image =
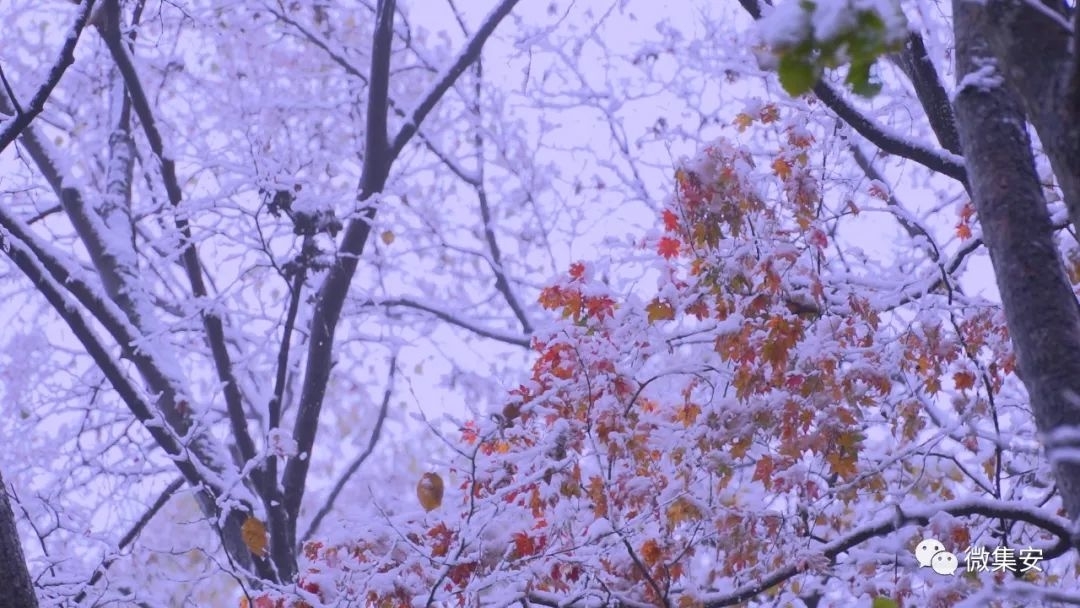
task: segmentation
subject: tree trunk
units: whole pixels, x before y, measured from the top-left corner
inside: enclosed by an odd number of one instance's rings
[[[1073,547],[1079,547],[1075,523],[1080,513],[1080,312],[1058,252],[1048,209],[1034,165],[1034,159],[1025,116],[1020,100],[995,67],[998,63],[988,41],[985,7],[962,0],[953,0],[959,84],[955,100],[957,122],[971,193],[993,265],[1021,376],[1028,391],[1037,427],[1043,435],[1047,458],[1052,465],[1061,499],[1073,524]]]
[[[36,608],[38,604],[26,564],[6,487],[0,473],[0,590],[0,608]]]

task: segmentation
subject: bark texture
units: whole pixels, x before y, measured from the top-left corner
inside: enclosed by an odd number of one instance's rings
[[[0,473],[0,608],[36,608],[38,604],[21,546],[13,512],[3,479]]]
[[[1028,390],[1038,429],[1043,433],[1045,445],[1065,508],[1074,524],[1071,533],[1073,546],[1080,548],[1076,523],[1080,514],[1080,309],[1058,253],[1051,220],[1035,166],[1023,100],[1006,75],[1012,68],[999,69],[1008,59],[996,55],[993,40],[994,26],[984,6],[961,0],[953,0],[958,86],[955,102],[955,113],[970,189],[993,265],[1021,375]],[[1055,170],[1068,163],[1056,162]]]

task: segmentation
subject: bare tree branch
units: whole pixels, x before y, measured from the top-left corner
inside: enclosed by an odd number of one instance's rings
[[[1040,513],[1012,502],[996,500],[959,500],[913,509],[897,508],[895,513],[870,524],[855,529],[834,540],[815,548],[816,552],[830,561],[871,539],[887,535],[909,526],[926,526],[935,515],[947,513],[955,517],[979,516],[992,519],[1005,519],[1024,522],[1048,532],[1059,540],[1049,546],[1041,547],[1045,560],[1059,556],[1069,549],[1070,524],[1065,518]],[[800,564],[791,564],[780,568],[748,584],[733,590],[709,594],[699,598],[705,608],[717,608],[742,604],[806,571]],[[533,592],[526,597],[533,604],[552,607],[599,608],[611,603],[590,601],[585,598],[569,599],[553,594]],[[619,605],[632,608],[651,606],[619,598]]]
[[[117,552],[123,550],[135,540],[158,512],[162,509],[185,482],[184,478],[180,477],[171,482],[145,512],[141,515],[127,532],[122,536],[117,545]],[[106,557],[79,593],[74,598],[75,605],[81,603],[86,597],[89,588],[93,587],[106,573],[119,557],[119,552]]]
[[[936,172],[950,177],[962,183],[966,182],[966,172],[962,159],[950,153],[931,149],[892,132],[863,115],[831,85],[820,80],[813,88],[814,94],[841,119],[869,141],[884,151],[916,162]]]
[[[491,266],[496,278],[495,288],[499,291],[521,325],[523,332],[528,336],[533,335],[534,329],[523,307],[519,301],[506,275],[501,252],[494,230],[490,206],[484,182],[485,169],[484,142],[479,122],[481,118],[480,102],[482,77],[482,61],[478,58],[475,65],[476,81],[474,85],[474,103],[472,111],[477,122],[474,135],[475,155],[477,166],[477,180],[474,186],[479,201],[484,234],[491,257]]]
[[[68,324],[137,419],[144,424],[152,437],[173,460],[192,486],[202,489],[195,495],[208,518],[222,519],[218,497],[224,496],[224,488],[204,473],[208,466],[212,471],[229,465],[217,457],[216,442],[203,430],[182,444],[174,433],[185,436],[190,425],[188,408],[175,397],[184,393],[150,353],[138,347],[146,337],[128,321],[127,314],[95,286],[85,281],[82,271],[64,261],[30,231],[27,226],[0,208],[0,227],[11,236],[8,254],[22,271],[38,288],[57,311]],[[157,405],[144,401],[140,393],[116,364],[83,318],[73,311],[78,310],[65,295],[68,291],[106,329],[121,348],[122,355],[131,360],[146,382],[160,398]],[[32,125],[23,134],[22,140],[32,158],[68,208],[81,208],[85,206],[79,191],[64,187],[57,165]],[[245,568],[252,564],[252,558],[240,536],[240,527],[246,515],[235,508],[224,517],[223,541]],[[272,572],[256,561],[260,576],[272,580]],[[153,414],[156,409],[164,414],[164,424]],[[55,293],[49,292],[49,286],[55,287]]]
[[[26,220],[27,225],[32,225],[52,215],[63,211],[62,206],[58,205],[54,205],[40,212]]]
[[[57,285],[63,285],[77,300],[110,334],[121,347],[123,354],[132,361],[151,387],[157,392],[167,392],[171,394],[182,394],[181,390],[173,386],[172,381],[158,366],[156,361],[138,347],[144,338],[136,327],[132,326],[122,310],[95,286],[83,280],[80,272],[72,269],[73,265],[65,263],[61,258],[49,251],[48,247],[39,241],[25,225],[0,208],[0,228],[7,232],[8,240],[12,247],[18,242],[20,249],[13,248],[9,254],[13,254],[25,247],[30,260],[19,266],[26,276],[39,285],[45,280],[53,281]],[[182,434],[186,433],[189,423],[180,412],[165,411],[166,418],[170,423],[170,428]],[[77,191],[65,190],[69,199],[78,197]],[[177,420],[170,420],[169,416],[177,416]]]
[[[325,53],[333,61],[348,74],[358,79],[366,86],[369,82],[368,76],[361,71],[358,67],[352,64],[344,54],[332,48],[330,42],[288,15],[286,11],[279,11],[268,6],[269,11],[282,21],[294,27],[303,37]],[[434,144],[422,131],[418,131],[417,135],[428,149],[456,175],[468,184],[475,186],[478,180],[476,176],[468,172],[443,152],[437,148]],[[388,104],[394,115],[400,118],[406,117],[406,113],[394,99],[388,96]]]
[[[0,208],[0,226],[7,234],[0,233],[0,247],[33,284],[65,322],[124,402],[154,440],[168,455],[191,486],[197,489],[196,497],[205,515],[222,522],[222,539],[227,549],[245,568],[255,564],[260,577],[272,580],[273,574],[262,560],[253,560],[239,531],[250,506],[232,490],[224,488],[217,482],[215,468],[221,464],[213,460],[212,449],[204,432],[181,439],[167,421],[156,415],[157,408],[149,402],[109,352],[62,286],[83,294],[83,306],[122,332],[134,332],[107,298],[99,297],[94,290],[71,274],[39,244],[30,245],[34,240],[24,226]],[[131,346],[139,343],[136,339],[120,340],[122,350],[137,363],[145,354]],[[231,504],[219,504],[218,497],[233,496]]]
[[[176,173],[174,161],[165,154],[163,141],[154,115],[120,30],[120,17],[119,0],[105,0],[106,17],[104,26],[100,28],[104,40],[127,86],[129,96],[152,151],[160,163],[162,178],[171,204],[177,208],[182,203],[182,193]],[[256,452],[254,442],[250,434],[243,408],[243,403],[224,336],[224,325],[218,313],[204,309],[202,317],[216,369],[221,379],[233,435],[244,461],[253,459]],[[208,293],[203,277],[202,268],[192,238],[192,234],[188,220],[178,213],[175,222],[184,239],[182,258],[194,295],[198,298],[206,300]],[[262,480],[257,470],[252,475],[261,491],[265,492],[266,485],[273,482]]]
[[[933,516],[939,513],[947,513],[955,517],[981,516],[991,518],[1003,518],[1025,522],[1047,531],[1066,542],[1069,537],[1069,523],[1062,518],[1047,514],[1039,515],[1021,505],[1004,501],[962,500],[911,510],[897,509],[895,514],[858,528],[833,541],[826,543],[817,551],[829,560],[835,560],[838,556],[872,538],[883,536],[912,525],[926,526]],[[704,598],[703,605],[707,608],[716,608],[740,604],[777,585],[801,573],[803,569],[796,563],[779,569],[746,586],[712,597]]]
[[[531,347],[530,336],[504,333],[493,329],[483,327],[477,324],[461,318],[448,311],[427,304],[404,298],[398,298],[385,300],[371,301],[366,304],[387,307],[400,307],[409,308],[426,312],[447,323],[465,329],[482,337],[527,349]]]
[[[960,145],[951,100],[928,53],[922,35],[911,31],[904,49],[898,56],[898,63],[911,81],[929,122],[937,137],[940,144],[948,151],[954,154],[960,155]]]
[[[930,232],[908,213],[906,208],[902,205],[891,191],[885,204],[894,210],[894,216],[911,239],[925,238],[930,248],[929,254],[933,262],[939,262],[941,254]],[[850,148],[856,162],[869,179],[885,183],[884,177],[877,170],[858,145],[851,144]]]
[[[12,112],[15,115],[19,115],[24,114],[24,110],[18,102],[17,97],[3,70],[2,65],[0,65],[0,79],[4,87],[4,91],[14,109]]]
[[[15,112],[13,118],[5,120],[0,132],[0,153],[17,138],[43,110],[46,102],[65,72],[74,62],[74,51],[82,33],[89,22],[97,0],[84,0],[73,25],[61,49],[59,57],[50,70],[45,80],[34,95],[28,105],[21,107],[4,78],[4,84]]]
[[[368,205],[362,215],[350,221],[342,240],[337,261],[331,268],[315,300],[307,362],[294,433],[300,455],[288,462],[283,476],[284,500],[292,527],[289,541],[296,546],[295,529],[326,386],[332,364],[333,341],[343,304],[356,268],[370,233],[370,224],[378,208]],[[443,77],[424,98],[395,139],[392,146],[388,146],[387,131],[389,65],[392,48],[394,0],[380,0],[377,10],[368,96],[367,139],[358,198],[362,203],[383,189],[393,162],[431,110],[465,69],[480,56],[484,44],[498,25],[510,12],[519,0],[503,0],[487,18]]]
[[[12,229],[19,226],[0,208],[0,226],[6,233],[0,233],[0,246],[8,256],[31,281],[67,324],[121,398],[162,449],[171,456],[176,465],[190,482],[200,482],[202,478],[199,468],[191,458],[187,449],[155,413],[155,408],[145,399],[143,394],[125,373],[109,351],[61,287],[61,281],[53,277],[51,272],[46,269],[46,262],[38,259],[34,252]]]
[[[396,373],[397,356],[391,357],[389,375],[378,415],[367,446],[364,451],[353,460],[335,484],[323,505],[315,515],[301,539],[304,543],[316,534],[322,521],[332,510],[337,499],[344,487],[361,466],[373,452],[380,438],[382,427],[387,415]]]
[[[408,121],[401,129],[395,138],[390,154],[391,161],[396,157],[416,132],[426,117],[442,97],[472,62],[479,58],[484,45],[499,24],[516,6],[519,0],[502,0],[480,26],[465,48],[439,81],[412,112]]]
[[[963,183],[967,180],[963,160],[948,152],[938,151],[909,140],[879,125],[864,115],[830,84],[819,80],[812,90],[816,96],[840,118],[857,132],[885,152],[914,161],[934,171],[953,178]],[[738,0],[744,9],[756,20],[761,18],[759,0]]]
[[[323,400],[332,362],[333,340],[344,299],[370,230],[370,222],[374,217],[377,207],[369,205],[361,217],[351,220],[346,229],[337,261],[331,268],[316,298],[307,363],[293,435],[298,447],[298,455],[288,461],[283,475],[284,503],[290,521],[289,545],[296,546],[296,527]],[[390,65],[393,35],[394,0],[379,0],[372,52],[372,70],[368,92],[367,139],[358,199],[365,201],[384,187],[390,164],[386,151],[387,142],[386,127]]]
[[[280,427],[282,406],[288,375],[291,342],[301,299],[308,272],[308,259],[315,251],[314,236],[306,235],[303,241],[301,258],[296,275],[289,286],[290,298],[277,359],[274,387],[268,409],[268,427],[271,432]],[[289,541],[290,537],[289,530],[293,528],[289,523],[289,515],[286,509],[281,491],[277,484],[278,474],[278,456],[270,453],[266,466],[266,476],[269,483],[264,491],[270,531],[271,556],[280,571],[290,569],[289,564],[295,564],[297,547]]]

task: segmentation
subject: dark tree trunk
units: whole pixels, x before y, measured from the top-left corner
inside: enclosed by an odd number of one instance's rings
[[[1080,310],[1058,253],[1048,208],[1034,165],[1034,159],[1022,102],[1005,73],[993,68],[1005,62],[992,48],[991,24],[983,6],[961,0],[953,0],[958,86],[955,101],[956,118],[970,189],[993,265],[1021,376],[1030,395],[1031,405],[1068,516],[1075,522],[1080,514]],[[1072,543],[1080,546],[1074,525]],[[1056,169],[1068,163],[1056,162]]]
[[[38,604],[26,564],[16,527],[14,515],[3,479],[0,473],[0,608],[36,608]]]

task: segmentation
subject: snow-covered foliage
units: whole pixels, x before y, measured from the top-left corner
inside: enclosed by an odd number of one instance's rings
[[[897,49],[907,38],[907,22],[899,0],[823,0],[819,1],[785,0],[765,13],[759,23],[762,40],[780,55],[778,71],[781,82],[789,93],[797,95],[806,92],[818,79],[824,69],[847,65],[847,81],[857,93],[868,95],[881,90],[870,69],[880,56],[888,51]]]
[[[661,212],[662,233],[648,240],[660,280],[645,299],[612,290],[597,279],[607,271],[604,260],[574,263],[565,277],[544,290],[539,301],[562,318],[533,339],[537,358],[531,379],[513,391],[500,415],[468,422],[448,442],[454,454],[446,469],[452,490],[441,508],[425,515],[410,499],[373,505],[358,518],[366,524],[308,544],[299,601],[269,595],[254,605],[512,605],[649,606],[800,605],[805,602],[946,606],[1004,581],[1004,570],[949,578],[919,567],[914,548],[931,536],[961,557],[971,547],[1034,549],[1047,559],[1062,554],[1068,523],[1058,515],[1047,464],[1040,457],[998,305],[956,289],[930,290],[934,276],[913,276],[907,290],[850,267],[829,236],[886,196],[875,183],[839,206],[824,199],[812,134],[768,105],[745,123],[774,123],[780,135],[772,165],[763,164],[730,140],[714,142],[676,170],[677,191]],[[1027,571],[1020,579],[1045,583],[1072,579],[1070,560],[1058,560]]]
[[[658,3],[653,0],[520,2],[136,1],[100,0],[69,67],[20,139],[0,151],[0,428],[0,460],[42,605],[49,606],[628,606],[1008,606],[1076,595],[1076,565],[1065,520],[1020,381],[956,142],[912,90],[912,69],[931,70],[948,110],[954,42],[941,5],[883,0]],[[85,5],[64,0],[4,0],[0,134],[30,102]],[[917,563],[919,542],[932,536],[969,566],[966,548],[1041,550],[1040,570],[939,575]],[[1040,157],[1039,173],[1059,229],[1067,216],[1050,166]],[[988,90],[1000,86],[1005,69],[990,63],[960,84]],[[1080,284],[1080,248],[1064,237],[1060,243],[1072,284]],[[915,68],[896,57],[924,50]]]

